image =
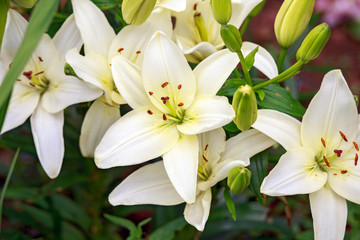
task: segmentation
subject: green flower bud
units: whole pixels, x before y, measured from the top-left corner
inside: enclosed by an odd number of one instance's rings
[[[203,17],[200,12],[195,12],[194,17],[195,26],[201,39],[201,41],[208,41],[208,37],[207,30]]]
[[[248,16],[250,18],[252,18],[256,16],[260,13],[264,6],[266,2],[266,0],[264,0],[258,4],[250,13]]]
[[[122,11],[123,19],[124,19],[126,23],[130,24],[139,25],[145,22],[152,12],[155,6],[156,2],[156,0],[124,0],[122,4]]]
[[[235,110],[236,115],[234,120],[233,120],[237,127],[242,131],[248,130],[255,121],[256,121],[257,117],[257,102],[255,93],[252,87],[248,85],[244,85],[246,86],[240,86],[236,91],[233,97],[232,105],[234,110]]]
[[[13,2],[21,7],[28,8],[32,8],[37,1],[38,0],[12,0],[12,2]]]
[[[239,31],[235,26],[231,25],[223,25],[222,24],[220,33],[223,40],[227,48],[232,52],[240,52],[241,50],[242,43],[242,39]]]
[[[306,62],[313,60],[318,56],[324,47],[328,40],[330,36],[331,32],[331,30],[327,23],[323,23],[319,25],[312,29],[303,41],[300,47],[297,52],[296,57],[297,61],[302,60]]]
[[[231,169],[228,175],[227,184],[229,187],[231,192],[235,194],[241,193],[246,188],[249,186],[251,178],[251,173],[247,168],[243,167],[235,167]]]
[[[211,7],[213,15],[215,19],[218,23],[222,25],[226,25],[229,21],[231,17],[232,13],[232,7],[231,0],[211,0]]]
[[[281,47],[286,48],[290,47],[299,37],[303,32],[307,26],[309,22],[314,8],[315,0],[285,0],[282,5],[276,17],[275,22],[274,29],[275,27],[275,33],[277,40]]]

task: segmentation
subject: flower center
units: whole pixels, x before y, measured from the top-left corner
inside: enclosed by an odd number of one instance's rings
[[[354,166],[357,166],[358,160],[359,145],[355,142],[349,143],[347,138],[345,134],[341,131],[339,131],[340,137],[340,141],[335,149],[329,149],[324,138],[321,138],[321,141],[323,148],[322,150],[316,159],[318,165],[320,169],[327,172],[331,170],[335,171],[334,175],[337,175],[336,171],[344,175],[348,172],[347,168],[348,164],[344,164],[344,162],[353,161]]]
[[[43,92],[47,89],[49,84],[49,80],[45,77],[45,71],[41,69],[41,64],[43,60],[40,56],[38,57],[39,61],[37,65],[34,69],[28,71],[24,71],[22,74],[24,77],[20,79],[17,79],[17,81],[27,86],[38,89]],[[10,66],[8,67],[11,67],[11,63]]]
[[[208,161],[207,157],[208,153],[207,151],[208,147],[208,144],[207,144],[199,157],[198,170],[198,178],[199,178],[204,181],[207,181],[211,174],[211,169],[209,165],[208,166]]]
[[[177,91],[174,95],[170,96],[160,96],[155,93],[151,91],[148,92],[149,96],[155,99],[155,101],[159,102],[162,107],[160,110],[162,110],[162,119],[165,121],[169,121],[169,123],[171,123],[182,124],[185,119],[186,121],[185,113],[185,109],[183,108],[184,104],[183,102],[179,102],[178,97],[182,86],[180,83],[177,87]],[[161,88],[166,88],[169,84],[169,82],[165,82],[161,84]],[[147,112],[149,115],[153,115],[155,113],[149,109]]]

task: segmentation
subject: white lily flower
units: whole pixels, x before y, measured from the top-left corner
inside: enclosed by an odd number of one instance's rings
[[[187,222],[196,227],[199,231],[203,231],[205,225],[209,215],[212,197],[211,192],[211,187],[226,178],[229,172],[233,167],[240,166],[248,166],[250,162],[250,157],[276,143],[268,137],[256,130],[251,130],[241,133],[225,142],[225,131],[221,128],[218,129],[198,135],[199,149],[199,165],[197,175],[197,186],[196,199],[193,204],[186,204],[184,212],[184,216]],[[109,200],[112,205],[127,205],[146,204],[169,205],[175,205],[184,202],[173,186],[166,172],[163,161],[160,161],[153,164],[146,165],[133,173],[114,189],[110,195]]]
[[[80,36],[75,24],[73,16],[70,16],[65,22],[52,40],[47,34],[45,33],[22,73],[18,78],[13,90],[10,102],[1,133],[8,131],[22,124],[30,116],[31,126],[36,150],[40,161],[45,171],[50,178],[54,178],[58,175],[61,168],[64,152],[63,127],[64,120],[63,111],[66,107],[76,103],[93,100],[101,95],[100,91],[90,86],[86,83],[72,76],[66,76],[64,72],[65,60],[64,55],[68,49],[76,47],[78,50],[82,43]],[[27,22],[20,14],[15,11],[10,9],[8,12],[8,17],[1,51],[0,60],[3,65],[3,71],[7,71],[11,64],[22,41],[25,30],[27,26]]]
[[[186,0],[157,0],[155,6],[155,7],[159,7],[163,8],[176,12],[181,12],[185,10],[186,8]]]
[[[335,70],[326,74],[319,91],[312,100],[303,118],[303,123],[287,115],[273,110],[259,110],[258,118],[253,127],[279,142],[287,151],[280,159],[278,163],[265,179],[261,187],[261,192],[271,196],[302,194],[309,193],[311,209],[314,222],[315,239],[344,239],[347,214],[346,199],[356,203],[360,205],[360,188],[358,188],[360,172],[358,161],[360,133],[360,127],[357,109],[353,96],[340,70]]]
[[[213,53],[221,49],[225,46],[220,34],[221,25],[217,23],[212,14],[210,0],[187,0],[186,7],[186,11],[172,14],[175,19],[174,31],[173,35],[174,39],[185,55],[188,61],[195,63],[198,63]],[[229,23],[239,28],[252,9],[258,5],[263,0],[232,0],[232,16]],[[202,18],[204,22],[204,28],[201,35],[197,27],[194,18],[195,15]]]
[[[143,55],[143,51],[153,33],[157,30],[163,31],[167,34],[171,35],[172,28],[170,18],[170,12],[159,9],[153,12],[146,23],[139,26],[130,25],[125,27],[116,35],[113,29],[108,22],[103,12],[93,3],[89,0],[73,0],[72,2],[76,23],[80,31],[81,36],[84,42],[85,56],[80,55],[78,49],[73,49],[68,52],[66,56],[66,60],[73,68],[76,74],[85,81],[90,83],[103,91],[104,95],[98,99],[93,103],[85,116],[81,131],[80,140],[80,148],[83,155],[87,157],[93,157],[95,148],[106,131],[116,120],[120,118],[120,104],[125,104],[126,102],[119,93],[114,82],[111,70],[111,60],[115,55],[120,55],[126,58],[131,62],[141,67]]]

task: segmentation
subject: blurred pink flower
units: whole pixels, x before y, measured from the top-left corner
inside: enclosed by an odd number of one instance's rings
[[[319,11],[323,12],[324,16],[324,20],[330,25],[333,26],[338,24],[342,21],[348,18],[356,20],[360,20],[360,0],[317,0],[316,3],[315,8]]]

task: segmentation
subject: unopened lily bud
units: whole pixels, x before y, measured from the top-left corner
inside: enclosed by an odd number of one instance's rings
[[[146,20],[151,14],[155,6],[156,2],[156,0],[124,0],[122,4],[122,11],[123,19],[124,19],[126,23],[130,24],[139,25],[145,22]]]
[[[260,13],[264,6],[266,2],[266,0],[264,0],[258,4],[250,13],[248,16],[248,17],[252,18],[256,16]]]
[[[213,15],[215,19],[218,23],[222,25],[226,25],[229,21],[231,17],[232,13],[232,7],[231,0],[211,0],[211,7]]]
[[[207,29],[202,15],[200,12],[195,12],[194,17],[195,26],[199,34],[202,41],[208,41]]]
[[[276,17],[275,22],[274,29],[275,27],[275,33],[277,40],[281,47],[286,48],[290,47],[299,37],[303,32],[307,26],[309,22],[314,8],[315,0],[285,0],[282,5]]]
[[[297,61],[302,60],[306,62],[313,60],[318,56],[324,47],[330,37],[331,31],[330,27],[325,23],[323,23],[319,25],[312,29],[303,41],[300,47],[297,52],[296,57]]]
[[[235,167],[231,169],[228,175],[227,184],[229,187],[231,192],[235,194],[241,193],[246,188],[249,186],[251,178],[251,173],[247,168],[243,167]]]
[[[242,131],[248,130],[255,121],[256,121],[257,117],[257,102],[255,93],[252,87],[248,85],[244,85],[246,86],[240,86],[236,91],[233,97],[232,105],[234,110],[235,110],[236,115],[234,120],[233,120],[237,127]]]
[[[32,8],[37,1],[38,0],[12,0],[12,2],[13,2],[21,7],[26,8]]]
[[[220,33],[223,41],[228,49],[232,52],[239,52],[241,51],[242,43],[242,39],[239,31],[235,26],[231,25],[223,25],[222,24]]]

